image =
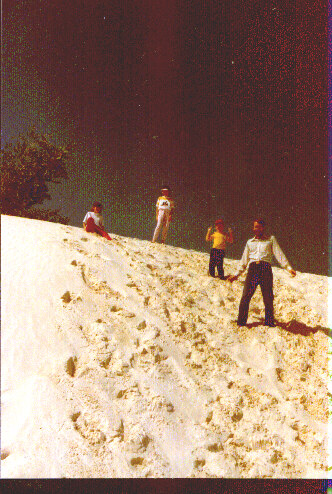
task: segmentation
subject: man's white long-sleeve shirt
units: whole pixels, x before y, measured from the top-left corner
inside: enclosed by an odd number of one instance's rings
[[[281,266],[283,268],[290,270],[292,269],[287,259],[274,236],[270,236],[269,238],[260,239],[255,237],[247,241],[242,257],[240,261],[240,265],[236,274],[238,276],[245,271],[246,267],[253,262],[263,261],[271,264],[273,255]]]

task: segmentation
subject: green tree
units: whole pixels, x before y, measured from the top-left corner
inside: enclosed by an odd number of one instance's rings
[[[32,128],[24,135],[20,135],[14,143],[6,143],[1,150],[1,191],[0,206],[2,214],[14,215],[68,224],[69,218],[62,216],[58,210],[32,208],[37,204],[41,204],[47,199],[51,198],[48,187],[48,183],[58,183],[63,179],[67,179],[66,162],[68,158],[69,149],[52,144],[49,136],[37,132]]]

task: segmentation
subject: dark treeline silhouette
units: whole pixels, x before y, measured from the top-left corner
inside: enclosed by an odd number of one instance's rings
[[[67,179],[66,163],[68,158],[69,150],[54,144],[49,136],[39,133],[33,128],[23,135],[19,135],[15,142],[6,143],[1,150],[1,200],[0,205],[2,214],[13,215],[67,224],[70,219],[60,214],[58,209],[54,210],[45,208],[39,209],[34,207],[51,198],[49,191],[48,184],[53,183],[59,183],[60,180]]]

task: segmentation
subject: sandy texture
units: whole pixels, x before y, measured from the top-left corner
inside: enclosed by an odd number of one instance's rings
[[[113,241],[108,241],[77,228],[20,218],[2,216],[2,332],[1,353],[2,431],[1,477],[5,478],[96,477],[328,477],[328,361],[329,345],[327,314],[328,277],[299,273],[295,279],[282,269],[274,268],[276,328],[263,327],[263,303],[259,289],[250,303],[249,327],[239,328],[235,324],[244,276],[232,284],[208,277],[208,254],[112,235]],[[235,273],[237,262],[225,259],[225,273]]]

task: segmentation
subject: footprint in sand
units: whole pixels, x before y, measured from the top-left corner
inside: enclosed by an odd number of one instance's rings
[[[200,469],[205,466],[206,461],[204,460],[206,459],[196,459],[194,463],[194,468],[196,469]]]
[[[69,291],[66,291],[60,298],[62,299],[64,304],[68,305],[71,302],[75,303],[79,301],[82,301],[82,298],[79,296],[76,297],[72,295]]]
[[[136,316],[136,314],[127,310],[122,310],[122,315],[127,318],[132,318]]]
[[[111,435],[111,440],[112,442],[115,438],[119,438],[121,440],[119,441],[124,441],[124,432],[125,432],[123,420],[121,419],[120,418],[120,422],[118,425],[114,430],[115,434]]]
[[[61,300],[62,298],[63,302],[67,304],[71,302],[72,300],[72,298],[69,291],[67,291],[62,295]]]
[[[106,441],[106,435],[99,429],[97,425],[87,421],[79,411],[71,416],[72,421],[75,429],[84,439],[86,439],[91,446],[99,446]]]
[[[113,305],[112,307],[111,305],[110,311],[113,312],[119,312],[121,309],[122,308],[115,305]]]
[[[5,460],[10,454],[11,453],[7,450],[5,449],[1,451],[1,460]]]
[[[144,458],[142,457],[135,457],[130,460],[131,465],[137,467],[135,466],[139,466],[143,464],[144,460]]]
[[[110,311],[114,313],[118,316],[129,318],[133,318],[136,317],[136,314],[127,310],[121,306],[113,305],[110,307]]]
[[[111,361],[112,359],[112,353],[111,353],[107,355],[107,357],[100,362],[100,366],[106,369],[108,369]]]
[[[76,376],[75,375],[76,369],[77,357],[73,356],[75,357],[70,357],[66,362],[65,367],[65,371],[72,377]]]
[[[126,393],[126,390],[121,390],[117,393],[116,398],[120,399],[124,397],[125,397]]]
[[[104,295],[108,298],[109,297],[122,298],[119,292],[115,291],[108,285],[106,281],[101,281],[94,275],[92,271],[83,264],[81,267],[81,272],[82,278],[84,282],[88,287],[94,291],[99,294]]]
[[[77,413],[72,414],[70,417],[73,422],[76,422],[79,417],[81,414],[81,412],[77,412]]]
[[[223,445],[220,443],[213,443],[207,447],[208,451],[211,452],[215,453],[219,452],[223,450]]]
[[[145,329],[147,326],[146,321],[144,320],[137,325],[137,329],[140,330]]]
[[[243,413],[241,409],[236,409],[232,415],[231,419],[232,419],[233,423],[234,421],[235,423],[240,421],[243,417]]]
[[[148,446],[152,440],[142,429],[142,427],[139,423],[138,428],[132,428],[129,432],[128,437],[126,437],[126,442],[131,451],[138,453],[141,452],[145,452]]]

